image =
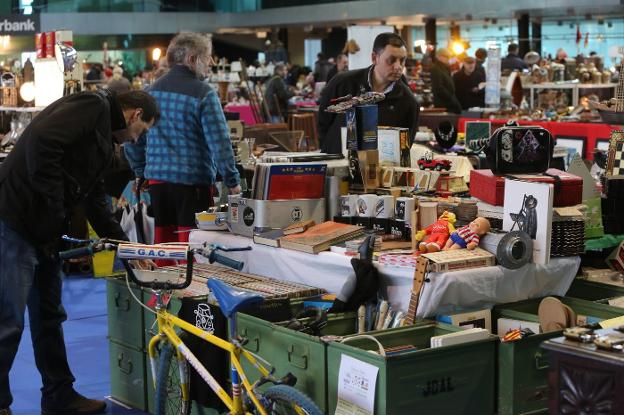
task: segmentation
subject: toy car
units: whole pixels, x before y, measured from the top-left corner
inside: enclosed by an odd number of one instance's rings
[[[438,171],[443,169],[447,171],[451,169],[451,161],[444,159],[433,159],[432,153],[427,153],[416,162],[421,170],[428,169],[434,169]]]

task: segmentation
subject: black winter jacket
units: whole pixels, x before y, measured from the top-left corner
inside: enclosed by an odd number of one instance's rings
[[[84,203],[88,219],[99,236],[120,239],[127,239],[119,224],[114,221],[106,204],[102,176],[112,163],[114,153],[112,131],[126,128],[123,113],[112,92],[84,92],[64,97],[51,104],[32,120],[5,161],[0,164],[0,218],[38,248],[53,248],[67,228],[67,221],[71,211],[79,204]]]
[[[432,91],[434,99],[434,107],[446,108],[448,112],[460,114],[461,112],[461,105],[456,96],[455,92],[455,88],[449,67],[438,61],[437,61],[432,65],[431,72],[431,79]]]
[[[341,128],[344,124],[344,115],[325,112],[326,108],[330,105],[330,100],[350,94],[356,96],[372,90],[367,80],[371,67],[362,69],[340,72],[331,79],[321,93],[318,118],[318,129],[321,148],[323,152],[335,154],[341,153]],[[412,140],[418,129],[419,106],[412,92],[403,80],[398,80],[391,92],[387,94],[385,100],[378,102],[378,125],[382,126],[403,127],[410,129],[410,140]]]

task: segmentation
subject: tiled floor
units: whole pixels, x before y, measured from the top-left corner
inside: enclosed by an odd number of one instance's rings
[[[70,366],[76,378],[75,389],[86,396],[101,399],[110,396],[110,380],[107,336],[106,285],[104,280],[79,276],[73,276],[64,279],[63,300],[68,316],[68,321],[63,324]],[[27,328],[24,332],[18,353],[10,375],[11,388],[15,399],[12,408],[14,415],[32,415],[40,413],[40,391],[41,383],[40,376],[35,366],[29,329]],[[108,414],[125,415],[143,415],[143,412],[125,408],[108,400]]]

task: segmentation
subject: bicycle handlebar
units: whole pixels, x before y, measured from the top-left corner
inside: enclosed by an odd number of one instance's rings
[[[244,267],[244,263],[240,261],[235,260],[226,256],[220,254],[213,249],[207,257],[210,263],[217,262],[221,264],[239,271]]]
[[[93,255],[94,254],[94,250],[92,245],[88,245],[88,246],[77,248],[59,252],[59,258],[62,260],[66,260],[76,258]]]
[[[220,254],[216,251],[233,252],[251,250],[250,246],[244,247],[230,248],[214,244],[206,244],[201,248],[180,250],[170,246],[168,250],[166,246],[154,246],[139,244],[132,244],[128,242],[103,239],[87,240],[72,238],[63,235],[63,240],[70,242],[88,244],[85,246],[59,252],[59,258],[63,260],[92,255],[103,250],[118,250],[119,257],[131,280],[137,285],[154,289],[163,289],[167,290],[188,288],[192,280],[193,262],[195,254],[203,256],[211,263],[216,262],[239,271],[244,267],[244,263]],[[184,282],[177,284],[166,282],[152,281],[148,282],[140,280],[130,265],[128,260],[133,259],[162,259],[187,260],[186,275]],[[125,243],[129,246],[117,246]]]

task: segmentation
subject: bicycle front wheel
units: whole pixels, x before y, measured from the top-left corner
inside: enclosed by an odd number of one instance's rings
[[[262,402],[267,405],[267,409],[271,415],[289,415],[293,414],[302,415],[322,415],[321,411],[311,399],[303,393],[293,387],[286,385],[276,385],[268,388],[262,395]]]
[[[189,369],[187,360],[179,361],[173,345],[166,341],[162,346],[160,354],[157,374],[155,415],[190,415],[191,403],[190,399],[184,400],[182,394],[182,384],[189,384]]]

